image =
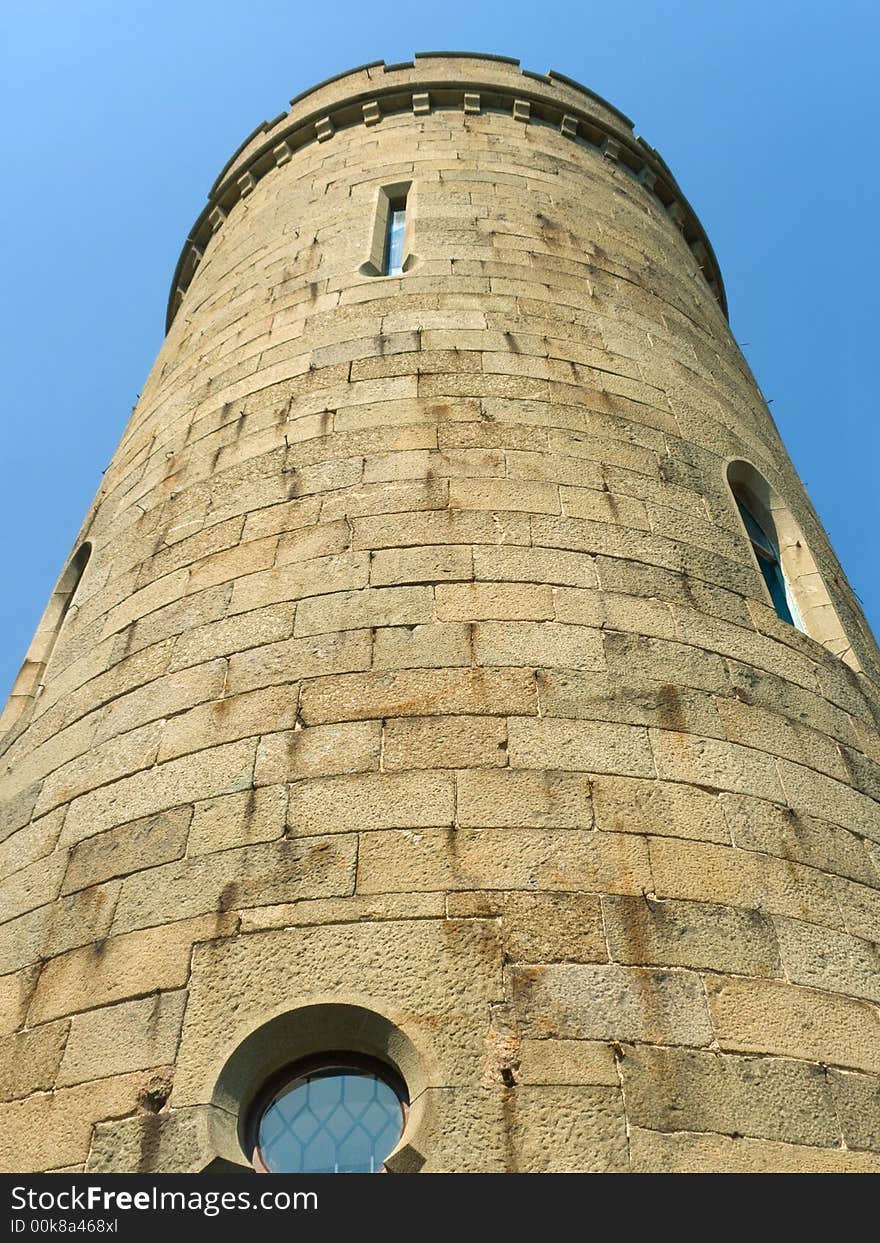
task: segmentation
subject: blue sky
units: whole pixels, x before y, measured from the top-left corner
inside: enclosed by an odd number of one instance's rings
[[[702,219],[722,265],[735,333],[768,399],[785,442],[874,628],[880,633],[880,585],[877,581],[880,453],[874,377],[880,286],[875,216],[880,184],[876,79],[880,52],[880,6],[865,0],[704,3],[682,0],[523,4],[522,0],[447,0],[441,5],[209,0],[8,0],[0,17],[0,105],[5,122],[3,358],[4,414],[0,436],[0,582],[0,699],[4,698],[162,340],[166,296],[179,249],[220,167],[256,123],[285,109],[288,99],[325,77],[372,60],[401,61],[422,50],[469,49],[515,56],[532,71],[554,69],[584,82],[634,118],[638,132],[659,149]]]

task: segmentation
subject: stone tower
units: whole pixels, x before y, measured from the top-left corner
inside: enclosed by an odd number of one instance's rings
[[[440,53],[400,65],[371,64],[311,89],[251,135],[218,176],[174,273],[167,338],[59,582],[4,715],[0,983],[3,1170],[242,1170],[279,1160],[266,1121],[297,1093],[358,1075],[400,1114],[376,1159],[393,1170],[880,1170],[880,766],[879,653],[726,322],[722,282],[708,239],[665,164],[619,111],[564,75],[528,73],[506,58]]]

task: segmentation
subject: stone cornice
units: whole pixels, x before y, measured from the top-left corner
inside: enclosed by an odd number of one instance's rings
[[[338,131],[357,125],[376,126],[385,116],[407,112],[417,115],[436,109],[505,114],[524,124],[552,127],[582,147],[590,148],[639,182],[676,224],[695,256],[695,272],[701,271],[726,317],[727,305],[720,270],[707,235],[662,158],[644,139],[634,136],[628,118],[585,87],[557,73],[541,75],[514,68],[506,82],[477,77],[430,76],[430,64],[419,65],[419,75],[413,76],[411,64],[389,66],[376,62],[319,84],[292,101],[291,112],[261,123],[232,156],[211,189],[207,203],[187,237],[174,274],[168,305],[166,332],[171,325],[212,234],[220,229],[238,202],[249,195],[263,177],[290,161],[303,146],[330,141]],[[407,80],[382,84],[364,79],[364,89],[340,94],[338,101],[309,110],[301,105],[333,83],[375,72]],[[504,58],[452,53],[421,54],[420,61],[466,59],[517,67],[517,62]],[[587,108],[571,102],[583,94]]]

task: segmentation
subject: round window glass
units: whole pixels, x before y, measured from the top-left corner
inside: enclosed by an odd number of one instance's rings
[[[406,1119],[406,1094],[402,1083],[383,1067],[347,1060],[295,1069],[269,1097],[257,1116],[253,1162],[260,1171],[275,1173],[377,1173],[400,1139]]]

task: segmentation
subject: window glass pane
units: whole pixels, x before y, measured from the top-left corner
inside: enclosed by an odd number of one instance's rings
[[[748,534],[754,546],[771,558],[777,559],[777,554],[775,546],[770,540],[753,515],[741,501],[737,499],[737,504]]]
[[[787,590],[781,569],[777,560],[768,558],[761,554],[761,550],[756,548],[758,563],[767,586],[777,615],[780,619],[794,625],[794,619],[789,607]]]
[[[386,251],[387,255],[386,268],[386,275],[401,275],[403,259],[403,241],[406,215],[405,204],[391,205],[389,212],[388,234]]]
[[[734,497],[753,547],[756,558],[777,615],[780,619],[792,625],[799,625],[799,618],[796,622],[789,591],[782,570],[776,546],[747,507],[738,497]]]
[[[278,1093],[260,1118],[258,1136],[259,1153],[268,1171],[276,1173],[371,1173],[381,1171],[384,1160],[397,1144],[403,1129],[404,1115],[400,1097],[390,1085],[376,1075],[355,1069],[330,1069],[294,1080]]]

